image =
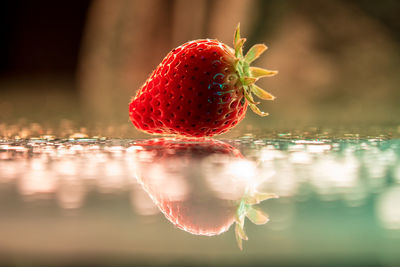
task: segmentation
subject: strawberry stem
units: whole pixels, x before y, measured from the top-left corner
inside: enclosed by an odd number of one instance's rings
[[[236,239],[238,247],[243,251],[243,244],[242,240],[249,240],[245,232],[244,227],[245,219],[246,217],[255,224],[260,225],[267,223],[269,220],[268,215],[262,211],[259,207],[253,205],[258,204],[265,200],[273,198],[278,198],[277,194],[270,193],[266,193],[254,192],[246,195],[241,199],[237,209],[235,217],[236,217],[235,232]]]
[[[240,22],[235,31],[233,45],[234,43],[235,59],[235,64],[236,72],[238,73],[239,79],[243,86],[244,95],[246,99],[249,103],[251,109],[257,114],[261,116],[266,116],[269,114],[259,110],[257,106],[260,102],[254,102],[252,94],[254,93],[258,97],[264,100],[274,100],[275,98],[269,93],[254,84],[259,78],[265,77],[269,77],[277,74],[277,71],[268,70],[256,67],[250,67],[250,63],[257,59],[268,47],[263,44],[257,44],[251,47],[245,56],[243,56],[243,45],[246,40],[245,38],[241,38],[240,33]]]

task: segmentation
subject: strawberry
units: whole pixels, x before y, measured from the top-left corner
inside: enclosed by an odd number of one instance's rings
[[[166,218],[177,227],[192,234],[210,236],[221,234],[229,229],[232,224],[236,223],[235,230],[238,245],[242,250],[242,239],[248,240],[243,228],[246,215],[253,222],[257,224],[265,224],[268,220],[268,216],[252,204],[257,204],[266,199],[276,197],[274,194],[259,193],[254,189],[256,181],[249,176],[245,169],[238,172],[234,166],[242,167],[251,163],[244,159],[238,150],[226,143],[214,140],[188,138],[190,139],[158,139],[136,142],[135,147],[137,167],[136,178]]]
[[[130,119],[136,128],[151,134],[170,134],[194,137],[212,136],[226,132],[235,126],[244,118],[248,105],[257,115],[265,116],[269,114],[260,111],[252,97],[253,93],[260,98],[266,100],[274,100],[273,96],[254,84],[261,77],[276,75],[277,71],[271,71],[255,67],[250,67],[250,63],[259,57],[267,48],[264,44],[257,44],[250,48],[248,52],[244,57],[242,49],[245,39],[240,37],[239,24],[234,36],[234,49],[216,40],[205,39],[190,41],[174,49],[165,57],[161,63],[153,72],[132,100],[129,106]]]

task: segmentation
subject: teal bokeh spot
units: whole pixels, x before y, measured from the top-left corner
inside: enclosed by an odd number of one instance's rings
[[[221,73],[218,73],[214,75],[213,79],[214,79],[215,81],[218,76],[222,76],[222,79],[225,75]]]
[[[214,81],[208,85],[208,90],[214,90],[213,95],[213,96],[208,98],[208,102],[210,103],[214,103],[212,102],[217,101],[218,104],[223,104],[228,103],[231,98],[229,96],[228,99],[224,101],[221,97],[223,95],[232,93],[234,90],[225,91],[222,89],[226,88],[227,84],[226,82],[221,83],[215,80],[223,78],[226,76],[222,73],[218,73],[214,75],[213,78]],[[215,96],[217,96],[218,97],[214,97]]]

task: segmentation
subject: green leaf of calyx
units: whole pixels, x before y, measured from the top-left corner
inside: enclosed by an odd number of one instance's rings
[[[245,203],[242,201],[241,201],[239,206],[236,212],[235,217],[236,224],[239,224],[243,229],[245,217],[247,211]]]
[[[277,72],[279,71],[269,70],[265,69],[256,67],[251,67],[249,68],[251,76],[256,78],[269,77],[273,76],[279,73]]]
[[[269,220],[269,218],[267,214],[257,207],[255,207],[249,206],[246,215],[250,221],[251,221],[255,224],[260,225],[267,223]]]
[[[255,112],[257,115],[261,116],[265,117],[263,116],[267,116],[270,114],[262,111],[260,111],[260,110],[255,104],[249,103],[249,105],[253,112]]]
[[[242,240],[239,235],[238,230],[237,232],[235,228],[235,235],[237,244],[240,250],[243,250],[243,246],[242,242],[243,244]]]
[[[247,86],[245,86],[245,88],[244,95],[246,99],[249,103],[251,105],[256,105],[260,103],[261,102],[255,102],[252,96],[250,91],[249,90]]]
[[[267,50],[267,46],[263,44],[255,44],[255,45],[251,47],[245,56],[245,61],[249,63],[249,64],[255,60],[266,50]]]
[[[258,97],[264,100],[274,100],[275,98],[275,96],[274,96],[269,93],[265,91],[257,85],[253,84],[250,88],[251,92],[255,94]]]
[[[238,23],[238,24],[235,31],[234,36],[234,42],[233,44],[236,49],[237,44],[240,39],[240,23]]]
[[[240,35],[240,23],[238,23],[238,24],[235,31],[234,36],[234,43],[233,41],[235,53],[235,57],[241,59],[243,58],[243,45],[246,40],[245,38],[241,38]]]
[[[241,225],[237,224],[235,226],[235,230],[238,234],[241,239],[244,240],[248,240],[248,237],[245,232],[243,227]]]
[[[257,192],[256,194],[252,196],[248,196],[244,198],[245,203],[251,205],[258,204],[265,200],[273,198],[278,198],[278,195],[277,195],[273,193],[261,193]]]
[[[253,84],[259,79],[252,77],[244,77],[243,80],[243,85],[248,86]]]
[[[238,58],[243,58],[243,47],[244,43],[246,40],[246,38],[241,38],[236,45],[235,50],[235,56]]]
[[[243,251],[243,244],[242,240],[248,240],[248,238],[244,230],[244,221],[245,217],[243,213],[243,217],[242,214],[240,217],[242,218],[237,217],[236,219],[235,230],[235,235],[237,244],[241,251],[242,249]]]

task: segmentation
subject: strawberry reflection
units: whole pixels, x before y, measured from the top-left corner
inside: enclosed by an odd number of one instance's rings
[[[256,174],[256,168],[254,163],[245,159],[239,150],[226,143],[210,139],[192,139],[163,138],[141,141],[136,143],[137,171],[136,176],[138,181],[167,219],[177,227],[192,234],[211,236],[220,234],[226,231],[234,224],[237,243],[242,250],[242,240],[248,240],[243,227],[246,217],[255,224],[265,224],[268,220],[268,216],[255,205],[266,199],[278,197],[274,194],[257,192],[257,187],[261,182]]]

